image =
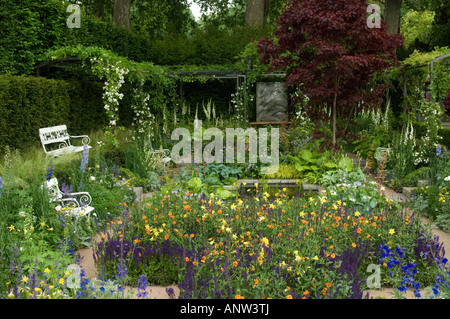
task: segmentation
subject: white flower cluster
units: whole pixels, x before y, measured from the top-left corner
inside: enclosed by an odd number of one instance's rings
[[[239,86],[236,93],[232,94],[231,95],[231,104],[234,105],[235,115],[235,119],[237,123],[244,123],[246,119],[245,120],[244,113],[244,107],[245,99],[248,99],[249,103],[254,101],[254,94],[250,93],[250,90],[246,90],[247,94],[247,96],[244,94],[245,90],[245,83],[243,83],[243,84]]]
[[[134,112],[133,125],[135,128],[135,132],[137,137],[142,136],[147,132],[150,139],[154,136],[153,131],[151,128],[155,122],[156,117],[152,113],[148,104],[150,100],[151,96],[142,91],[137,90],[139,89],[134,89],[134,103],[132,103],[132,107]]]
[[[104,102],[104,107],[106,111],[109,121],[109,127],[112,128],[117,124],[118,117],[117,114],[120,100],[123,98],[123,94],[119,92],[121,88],[125,81],[125,75],[128,74],[129,70],[125,68],[120,67],[119,65],[122,61],[118,61],[115,65],[111,64],[107,64],[105,68],[102,58],[92,58],[91,61],[101,67],[101,71],[106,78],[103,88],[104,93],[102,97]]]

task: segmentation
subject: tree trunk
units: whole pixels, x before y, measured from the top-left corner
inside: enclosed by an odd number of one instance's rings
[[[94,0],[94,16],[102,20],[104,19],[104,10],[105,0]]]
[[[125,27],[130,28],[130,0],[114,0],[114,5],[113,20],[115,24]]]
[[[332,143],[335,148],[336,146],[336,133],[337,111],[337,105],[336,107],[337,101],[337,91],[334,95],[333,106],[333,111],[332,109],[333,115],[333,127],[332,132],[333,136]]]
[[[332,114],[333,112],[333,122],[332,135],[333,133],[332,141],[333,147],[336,148],[336,144],[337,126],[337,102],[338,90],[340,82],[340,76],[339,74],[335,76],[334,82],[335,88],[336,90],[334,94],[333,105]]]
[[[390,34],[388,35],[399,34],[400,30],[400,26],[401,8],[402,0],[386,0],[385,7],[385,20],[388,28],[387,33]]]
[[[268,10],[269,0],[246,0],[246,24],[254,28],[262,28],[264,25]]]

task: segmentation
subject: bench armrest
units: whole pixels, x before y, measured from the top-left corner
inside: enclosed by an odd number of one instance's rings
[[[153,150],[152,153],[155,154],[163,154],[163,156],[168,157],[170,157],[171,153],[169,149],[163,149],[161,150],[159,149],[155,150]]]
[[[78,201],[74,198],[61,198],[54,201],[59,202],[62,204],[64,204],[66,202],[74,202],[76,205],[76,207],[80,207],[80,205]]]
[[[89,145],[90,141],[90,140],[89,136],[85,135],[80,135],[82,136],[70,136],[70,138],[82,138],[82,141],[83,145]]]
[[[92,200],[92,199],[91,195],[87,192],[78,192],[76,193],[72,193],[68,194],[69,198],[71,198],[80,203],[80,206],[87,206],[91,204]],[[78,201],[77,199],[78,197]]]

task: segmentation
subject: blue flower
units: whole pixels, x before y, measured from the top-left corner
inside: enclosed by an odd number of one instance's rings
[[[405,286],[402,286],[398,287],[398,290],[402,292],[406,292],[407,291],[407,287]]]
[[[89,149],[87,145],[84,145],[83,148],[83,156],[81,162],[80,170],[84,173],[85,173],[85,168],[88,163],[89,155]]]
[[[138,279],[138,287],[137,285],[138,290],[137,297],[140,298],[145,298],[148,294],[149,293],[145,291],[148,285],[148,283],[146,279],[146,275],[144,274],[142,274]]]
[[[441,146],[439,145],[437,146],[436,147],[436,155],[440,157],[443,157],[442,150]]]
[[[420,291],[419,290],[415,290],[414,293],[416,297],[416,298],[420,298],[421,296]]]
[[[433,287],[432,290],[434,294],[434,295],[438,295],[439,294],[439,290],[437,288]]]
[[[52,165],[47,169],[47,173],[46,175],[47,181],[50,181],[51,177],[52,179],[53,169],[53,165]]]

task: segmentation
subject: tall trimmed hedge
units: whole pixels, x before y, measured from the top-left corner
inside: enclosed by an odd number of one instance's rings
[[[94,130],[103,128],[106,124],[106,115],[103,108],[102,95],[102,84],[97,82],[78,80],[59,80],[36,77],[28,77],[4,75],[0,77],[0,151],[5,145],[22,150],[32,145],[39,145],[40,141],[38,132],[39,128],[58,125],[67,124],[70,134],[86,134]]]
[[[68,93],[69,86],[67,82],[54,80],[5,75],[0,77],[0,149],[7,145],[11,147],[20,149],[28,147],[39,140],[38,129],[42,127],[62,124],[67,122],[70,110],[70,97]]]

